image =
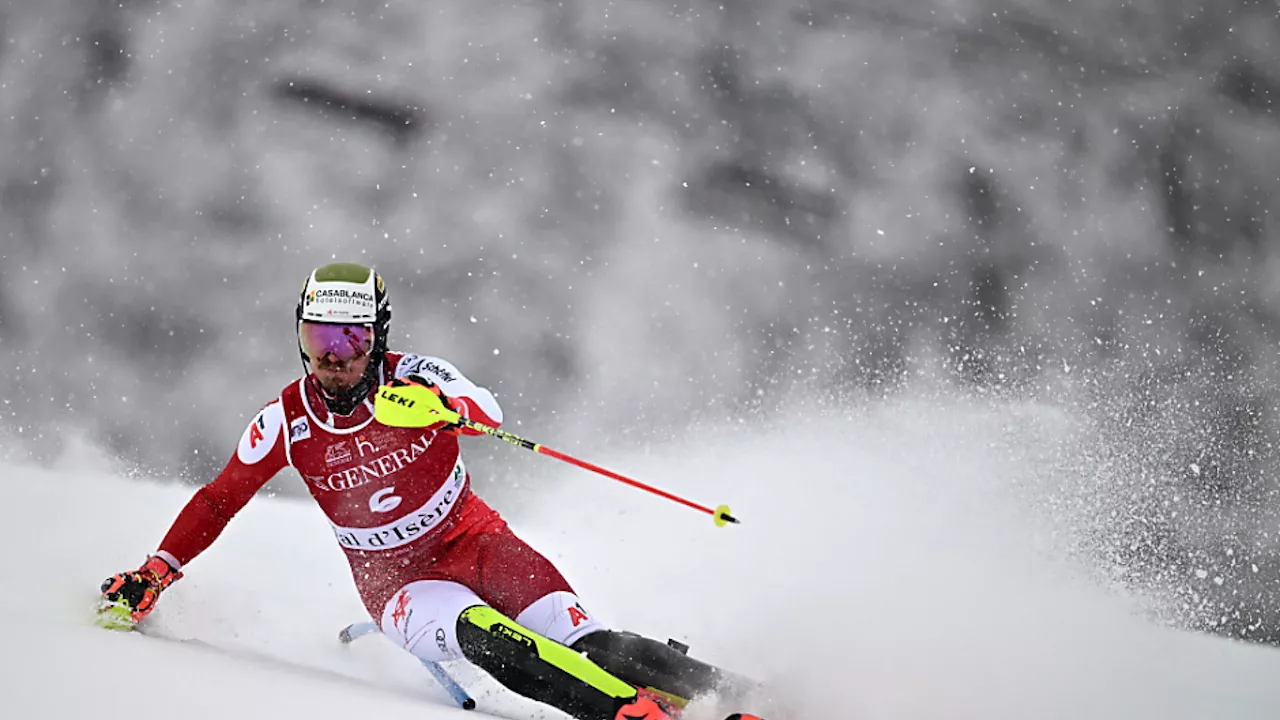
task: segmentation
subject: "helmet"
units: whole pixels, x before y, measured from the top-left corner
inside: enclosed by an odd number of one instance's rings
[[[296,331],[299,350],[308,377],[323,398],[330,411],[342,415],[349,415],[376,385],[387,348],[387,336],[391,314],[391,308],[383,279],[370,267],[354,263],[337,262],[314,269],[304,283],[296,308]],[[358,385],[336,396],[318,385],[310,371],[309,358],[303,349],[300,332],[304,321],[313,323],[368,324],[373,326],[373,343],[368,365]]]

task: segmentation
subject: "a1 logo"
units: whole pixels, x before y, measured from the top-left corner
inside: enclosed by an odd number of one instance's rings
[[[389,487],[382,490],[377,491],[370,497],[369,506],[371,511],[377,513],[383,513],[392,511],[401,504],[402,498],[394,495],[395,487]]]

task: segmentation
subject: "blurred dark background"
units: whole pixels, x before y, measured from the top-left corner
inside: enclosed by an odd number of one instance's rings
[[[0,431],[33,460],[54,460],[74,435],[105,445],[144,474],[204,482],[225,462],[245,422],[299,372],[291,310],[307,271],[334,258],[376,265],[393,296],[393,346],[442,355],[500,395],[517,432],[571,445],[600,427],[635,440],[678,432],[684,423],[769,411],[799,390],[855,403],[903,392],[922,376],[995,399],[1033,397],[1066,404],[1096,422],[1097,439],[1071,456],[1081,477],[1112,499],[1090,536],[1091,550],[1120,584],[1176,595],[1179,625],[1263,641],[1280,641],[1277,373],[1280,348],[1280,15],[1274,2],[1161,0],[823,0],[470,2],[406,0],[12,0],[0,9],[0,355],[7,369]]]

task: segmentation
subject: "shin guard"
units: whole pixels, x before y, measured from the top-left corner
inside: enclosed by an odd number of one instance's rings
[[[578,652],[527,629],[488,606],[473,606],[462,613],[457,620],[457,637],[465,657],[509,689],[525,697],[553,706],[580,720],[614,720],[621,707],[635,700],[637,693],[634,687],[612,675]]]

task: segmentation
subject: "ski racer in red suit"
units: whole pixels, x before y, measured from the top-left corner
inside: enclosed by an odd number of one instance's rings
[[[130,628],[152,612],[161,593],[182,575],[182,569],[210,546],[252,496],[285,466],[294,468],[325,515],[348,560],[359,596],[386,636],[419,658],[430,661],[466,658],[512,690],[586,720],[663,720],[676,711],[668,697],[689,698],[719,690],[732,677],[661,642],[602,627],[553,564],[514,534],[500,516],[472,491],[458,436],[478,433],[458,426],[390,427],[375,420],[373,398],[381,385],[424,384],[463,417],[497,427],[503,414],[494,396],[443,359],[387,350],[391,308],[383,279],[368,266],[338,262],[314,270],[306,280],[296,310],[299,348],[306,372],[258,412],[244,432],[234,455],[215,479],[198,490],[176,518],[154,554],[137,570],[117,574],[103,582],[101,608],[121,612]]]

